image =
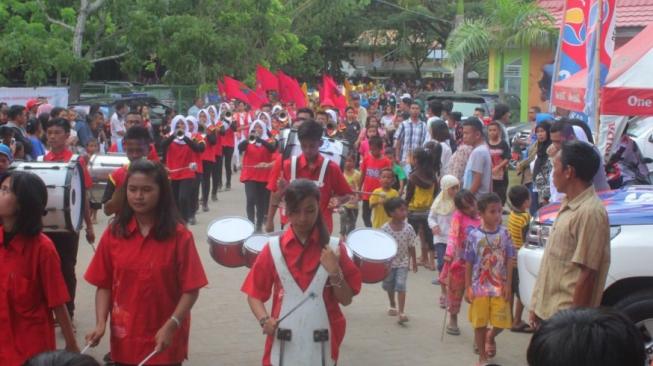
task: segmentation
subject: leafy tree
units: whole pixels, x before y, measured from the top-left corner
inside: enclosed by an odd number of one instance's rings
[[[467,58],[474,58],[487,57],[489,50],[494,50],[499,58],[500,75],[500,96],[503,92],[504,78],[503,74],[505,53],[510,49],[517,48],[542,47],[554,47],[556,40],[557,32],[554,26],[554,20],[545,10],[539,7],[535,3],[523,0],[492,0],[486,2],[484,16],[468,19],[453,30],[447,42],[447,49],[450,61],[455,64],[461,63]]]

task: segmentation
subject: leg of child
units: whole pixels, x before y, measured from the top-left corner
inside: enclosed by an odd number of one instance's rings
[[[408,270],[408,267],[403,267],[401,268],[397,268],[397,274],[395,280],[395,291],[397,292],[399,311],[399,322],[402,323],[409,320],[405,314],[406,290],[406,286]]]
[[[488,356],[485,349],[486,339],[489,333],[487,327],[480,327],[475,329],[475,343],[479,353],[479,364],[485,364],[488,360]]]
[[[392,268],[390,272],[387,277],[383,280],[382,287],[386,292],[388,296],[389,302],[389,308],[387,314],[390,316],[395,316],[398,314],[397,311],[395,297],[395,281],[397,270],[397,268]]]
[[[447,328],[449,334],[455,335],[459,335],[460,333],[457,321],[458,317],[457,316],[460,310],[461,303],[464,289],[464,280],[462,285],[459,278],[454,274],[450,273],[449,278],[447,289],[448,290],[447,303],[448,311],[450,314],[449,324]]]

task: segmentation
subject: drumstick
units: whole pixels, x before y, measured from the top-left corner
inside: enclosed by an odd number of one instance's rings
[[[310,299],[314,299],[317,295],[313,292],[312,291],[309,295],[291,309],[282,317],[277,321],[277,325],[278,324],[283,320],[293,313],[296,310]]]
[[[151,353],[142,361],[138,364],[138,366],[142,366],[154,356],[159,352],[156,349]]]
[[[91,347],[91,343],[89,343],[81,350],[80,354],[85,354],[90,347]]]
[[[375,195],[383,197],[387,196],[386,195],[385,193],[376,193],[372,192],[358,191],[353,191],[353,193],[362,194]]]
[[[265,169],[270,169],[273,167],[271,166],[267,166],[249,165],[243,165],[242,168],[248,168]]]
[[[193,162],[188,165],[190,166],[174,169],[167,169],[168,173],[172,173],[185,170],[188,169],[190,169],[194,171],[197,170],[197,164]]]

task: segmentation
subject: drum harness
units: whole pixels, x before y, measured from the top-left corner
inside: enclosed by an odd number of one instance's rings
[[[276,359],[278,354],[279,363],[275,366],[283,366],[285,361],[291,365],[311,365],[333,366],[334,362],[331,357],[327,357],[327,349],[330,353],[329,321],[325,303],[322,295],[328,279],[328,274],[325,268],[320,265],[307,289],[303,291],[297,284],[287,266],[281,250],[279,237],[272,237],[269,243],[270,250],[274,261],[274,265],[282,285],[281,306],[280,312],[286,312],[278,321],[286,320],[287,328],[278,328],[277,333],[272,345],[271,359]],[[339,239],[333,239],[328,243],[332,250],[337,251],[339,243]],[[297,314],[293,318],[288,318],[292,313]],[[293,338],[293,332],[297,333]]]

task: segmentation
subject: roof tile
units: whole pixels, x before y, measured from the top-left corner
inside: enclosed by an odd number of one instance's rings
[[[617,16],[617,27],[643,27],[653,22],[653,0],[617,0],[617,8],[616,12]],[[538,5],[547,10],[556,20],[556,25],[560,25],[564,8],[565,0],[538,0]]]

